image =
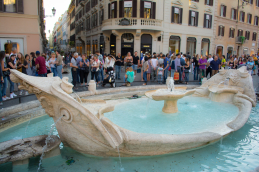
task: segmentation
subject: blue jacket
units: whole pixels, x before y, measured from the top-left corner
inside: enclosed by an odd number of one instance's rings
[[[175,64],[174,59],[171,64],[171,69],[175,69]]]
[[[186,64],[184,59],[182,58],[180,58],[180,62],[181,66],[185,66]]]

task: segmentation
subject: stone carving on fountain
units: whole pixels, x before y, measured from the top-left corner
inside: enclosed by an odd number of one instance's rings
[[[248,119],[252,106],[256,105],[252,79],[245,70],[242,68],[238,70],[221,70],[220,73],[214,76],[200,87],[192,91],[186,90],[185,93],[190,94],[194,93],[193,96],[205,97],[210,98],[215,101],[222,100],[218,98],[226,98],[239,108],[239,114],[235,120],[227,124],[230,129],[224,134],[213,132],[207,132],[192,134],[173,135],[165,134],[155,134],[137,133],[123,128],[115,124],[103,115],[104,113],[114,111],[114,106],[104,104],[100,106],[96,114],[89,110],[88,105],[83,105],[84,101],[78,101],[71,96],[73,85],[67,82],[67,78],[60,79],[59,77],[34,77],[23,74],[16,70],[11,70],[11,77],[13,82],[20,83],[21,88],[35,94],[48,115],[56,121],[62,116],[64,117],[56,125],[59,136],[64,145],[68,146],[79,152],[99,156],[118,156],[118,146],[121,156],[125,157],[138,156],[148,156],[166,154],[189,150],[216,142],[233,131],[235,131],[242,127]],[[152,90],[162,88],[161,86],[147,86],[143,87],[136,87],[124,88],[120,91],[127,91]],[[88,95],[111,93],[114,89],[101,90],[101,91],[95,89],[93,84]],[[223,85],[224,80],[229,78],[229,86]],[[115,91],[119,92],[119,88]]]
[[[214,92],[216,87],[218,91],[223,90],[224,93],[230,93],[228,92],[237,93],[242,93],[243,98],[245,94],[251,101],[252,105],[255,106],[256,104],[256,99],[255,92],[253,87],[253,83],[251,75],[247,72],[246,67],[243,67],[237,70],[232,69],[228,70],[221,69],[218,74],[215,75],[200,87],[195,89],[197,90],[196,91],[193,96],[204,97],[209,97],[212,90],[214,87]],[[224,83],[227,79],[230,82],[226,85],[224,85]],[[224,101],[223,99],[220,101]]]

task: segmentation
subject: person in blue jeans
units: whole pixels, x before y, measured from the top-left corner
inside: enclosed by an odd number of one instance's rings
[[[199,55],[197,53],[196,57],[193,57],[192,61],[194,65],[194,80],[198,80],[199,79],[198,75],[199,77],[199,67],[198,63],[199,59]]]
[[[121,78],[120,79],[121,65],[123,64],[123,60],[121,56],[121,53],[118,53],[118,57],[117,55],[115,62],[115,65],[116,79],[120,80]]]
[[[166,83],[166,80],[168,76],[169,64],[170,66],[169,61],[169,60],[163,53],[162,57],[164,60],[164,83]]]
[[[147,85],[147,71],[149,68],[148,62],[148,58],[149,57],[145,56],[145,61],[143,67],[144,67],[143,74],[143,78],[145,83],[142,85]]]

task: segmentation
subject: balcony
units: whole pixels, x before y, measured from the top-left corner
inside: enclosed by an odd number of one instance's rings
[[[243,40],[243,42],[242,42],[242,38],[243,38],[245,37],[239,36],[237,37],[236,38],[236,44],[244,44],[246,40],[246,39]]]
[[[114,18],[116,19],[112,19],[104,20],[102,26],[102,31],[109,30],[126,29],[139,29],[156,30],[162,30],[163,22],[164,21],[156,19],[152,19],[136,18],[122,19]]]

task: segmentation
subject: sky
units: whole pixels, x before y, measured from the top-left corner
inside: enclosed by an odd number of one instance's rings
[[[45,15],[52,15],[52,8],[55,7],[56,11],[55,17],[47,17],[45,18],[46,22],[46,36],[48,40],[49,34],[49,29],[51,34],[52,31],[54,26],[54,25],[58,20],[58,19],[68,8],[70,4],[71,0],[44,0]]]

